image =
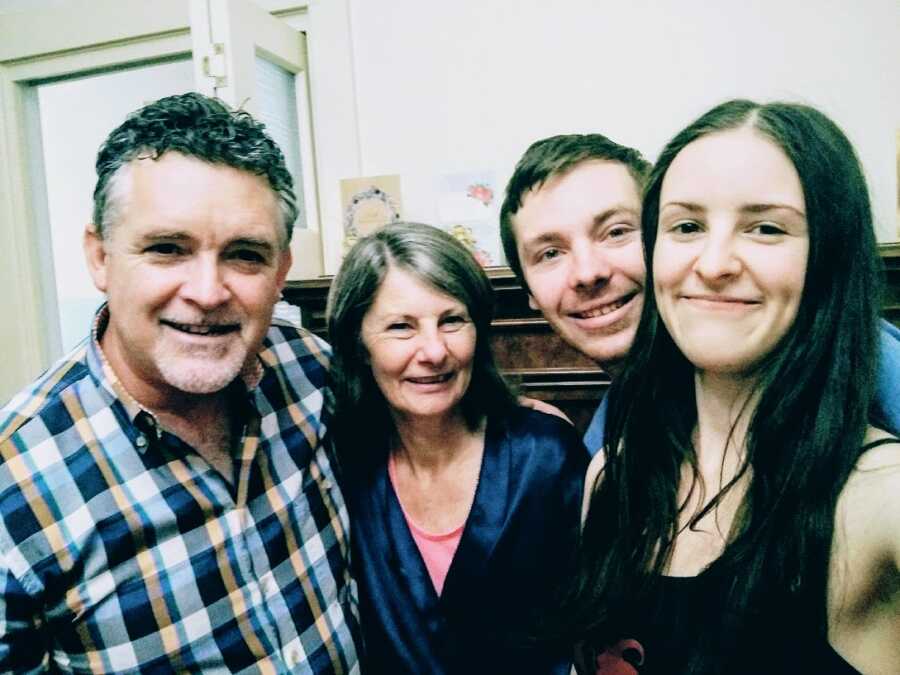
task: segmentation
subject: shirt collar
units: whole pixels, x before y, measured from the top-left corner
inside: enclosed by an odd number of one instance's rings
[[[111,397],[120,401],[124,408],[130,421],[134,423],[137,417],[143,413],[155,419],[152,411],[141,405],[124,387],[106,358],[101,346],[100,341],[108,326],[110,315],[108,303],[104,303],[96,312],[92,326],[90,342],[88,346],[88,357],[89,367],[100,384]],[[241,380],[249,393],[258,387],[264,375],[264,370],[262,361],[258,354],[245,364],[238,376]]]

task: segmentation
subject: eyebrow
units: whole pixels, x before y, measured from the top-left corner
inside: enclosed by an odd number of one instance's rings
[[[411,315],[403,312],[391,311],[390,310],[382,313],[373,312],[371,315],[372,319],[378,322],[392,322],[398,320],[406,320],[412,317]]]
[[[639,211],[624,205],[616,205],[594,216],[593,221],[594,225],[600,225],[613,217],[620,214],[626,214],[632,216],[639,216]]]
[[[802,210],[787,204],[778,204],[762,203],[760,204],[754,204],[746,205],[741,208],[741,212],[754,214],[763,213],[774,210],[788,210],[804,218],[807,216]]]
[[[227,242],[226,247],[243,246],[247,246],[260,249],[270,250],[275,250],[276,246],[272,242],[265,239],[250,237],[243,237]]]
[[[595,233],[603,227],[608,222],[619,216],[629,216],[640,221],[640,212],[621,204],[612,207],[594,216],[592,226],[592,233]]]
[[[523,248],[527,250],[540,246],[546,243],[552,243],[561,239],[560,235],[556,232],[547,232],[549,233],[544,233],[532,239],[525,240],[523,243]]]
[[[188,235],[182,232],[172,231],[161,231],[152,233],[144,234],[141,238],[141,240],[146,242],[165,241],[184,241],[190,239]]]
[[[739,209],[740,213],[755,214],[759,214],[779,210],[788,210],[805,219],[806,215],[803,211],[793,206],[786,204],[764,203],[742,205]],[[688,202],[668,202],[660,208],[660,213],[671,208],[680,208],[691,213],[706,213],[706,208],[696,203]]]

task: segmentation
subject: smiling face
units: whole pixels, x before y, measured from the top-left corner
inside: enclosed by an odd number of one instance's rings
[[[277,198],[264,178],[227,166],[214,165],[170,151],[157,160],[134,160],[125,173],[120,218],[110,228],[102,241],[90,227],[85,238],[85,252],[96,287],[107,295],[111,320],[100,342],[105,356],[126,389],[144,405],[164,405],[176,394],[210,394],[226,387],[257,354],[290,264],[290,253],[283,245],[283,229]]]
[[[661,186],[659,223],[653,263],[654,289],[660,316],[681,351],[701,371],[745,374],[774,349],[795,321],[802,294],[808,258],[809,240],[802,186],[795,167],[779,147],[752,129],[744,128],[707,135],[686,146],[674,159]]]
[[[438,291],[412,275],[397,268],[390,268],[362,322],[362,341],[367,351],[373,376],[396,420],[431,418],[443,418],[460,414],[459,407],[471,380],[472,366],[476,343],[476,330],[463,303]]]
[[[556,332],[571,345],[607,368],[615,368],[626,356],[633,341],[642,306],[645,269],[641,247],[640,222],[641,203],[637,183],[623,164],[609,161],[588,161],[528,192],[513,219],[518,251],[524,276],[529,287],[531,308],[540,310]]]

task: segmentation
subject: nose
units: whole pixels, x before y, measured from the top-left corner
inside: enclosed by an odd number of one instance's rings
[[[431,327],[422,331],[419,337],[419,356],[422,361],[438,366],[442,365],[446,358],[448,353],[445,337],[437,327]]]
[[[181,296],[186,300],[195,304],[201,308],[207,310],[215,309],[228,301],[232,295],[228,287],[218,260],[213,256],[197,258],[188,270],[188,277],[181,286]]]
[[[601,248],[584,243],[572,247],[570,254],[570,286],[577,290],[591,290],[606,283],[611,275],[611,268]]]
[[[730,279],[739,274],[741,270],[741,262],[736,250],[736,243],[731,233],[727,235],[707,237],[696,263],[695,268],[699,276],[709,283]]]

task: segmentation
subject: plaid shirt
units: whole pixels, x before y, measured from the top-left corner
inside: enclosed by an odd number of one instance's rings
[[[92,339],[59,362],[0,412],[0,671],[126,672],[357,673],[356,588],[348,573],[348,522],[345,504],[336,483],[331,456],[323,443],[328,346],[313,336],[281,324],[271,327],[260,353],[258,371],[239,389],[247,416],[233,486],[181,440],[166,431],[125,392],[101,354],[98,339],[108,319],[105,307],[98,315]]]

